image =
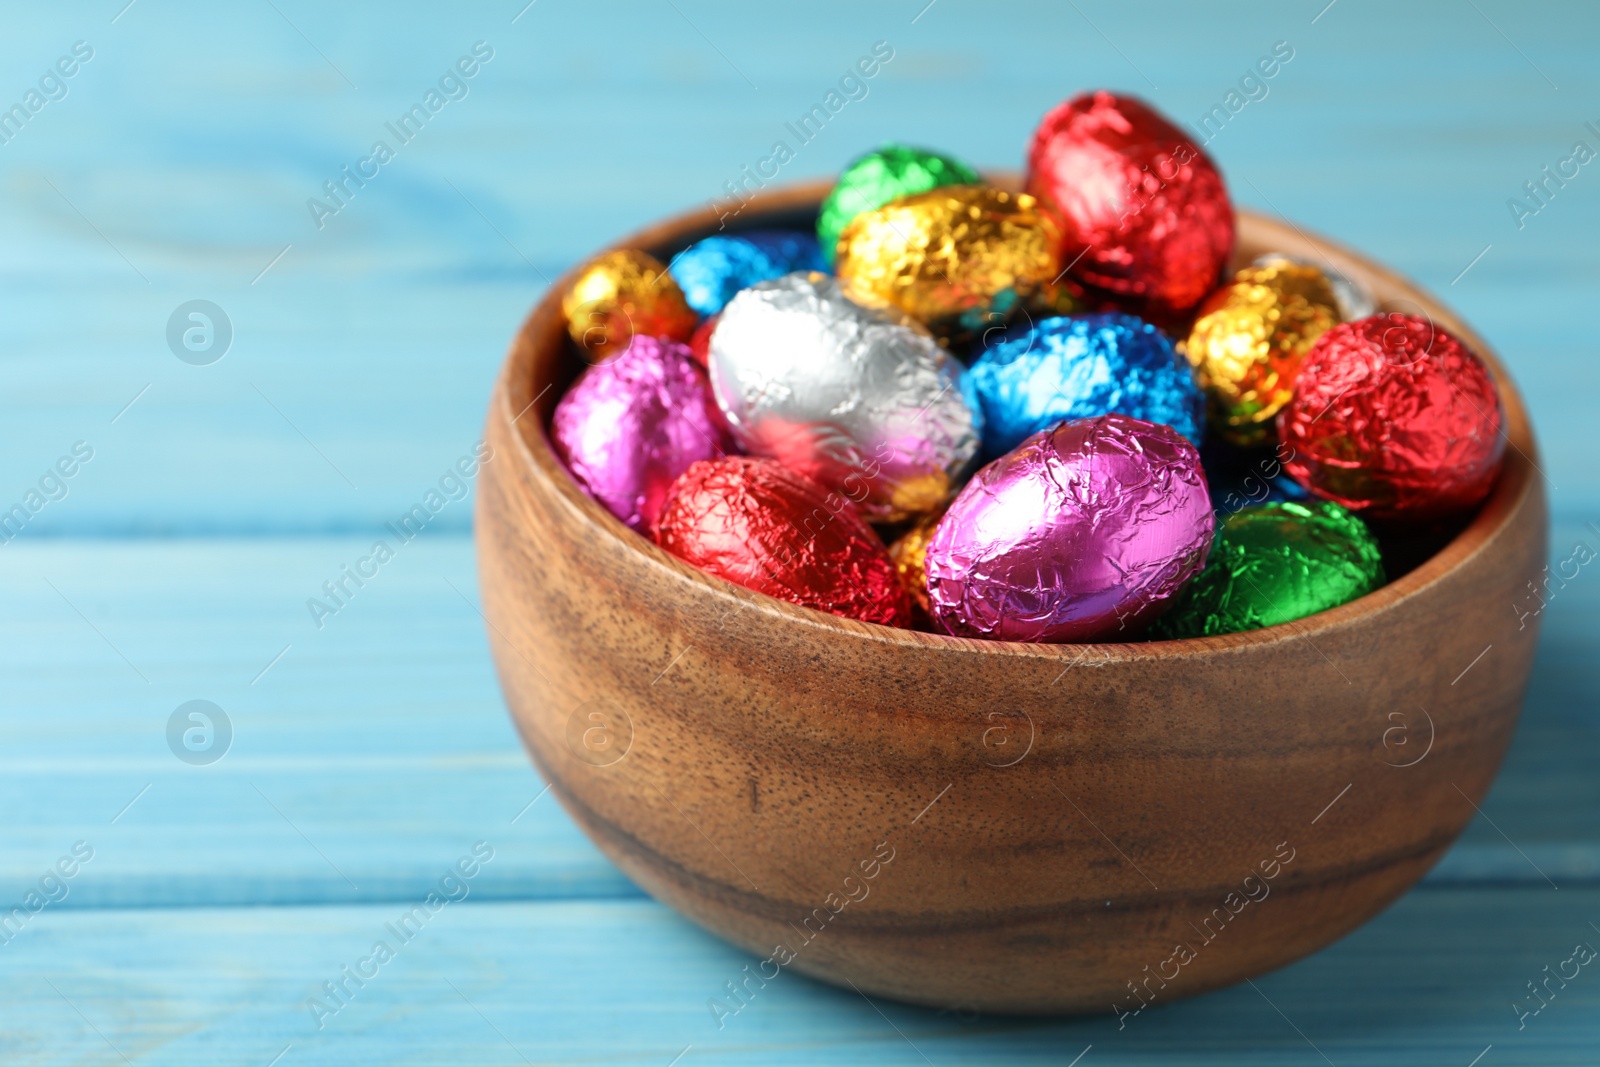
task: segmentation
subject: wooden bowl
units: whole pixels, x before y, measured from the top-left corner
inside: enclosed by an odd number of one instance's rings
[[[1547,511],[1530,425],[1514,386],[1483,340],[1426,293],[1388,270],[1292,226],[1247,212],[1239,215],[1238,263],[1270,250],[1318,257],[1371,287],[1385,307],[1425,312],[1483,354],[1500,384],[1509,442],[1504,471],[1483,509],[1439,551],[1391,584],[1349,605],[1279,627],[1213,638],[1140,644],[1044,645],[969,641],[859,623],[757,595],[688,567],[622,525],[577,488],[551,450],[544,428],[558,396],[579,368],[558,307],[562,281],[548,291],[516,337],[491,401],[477,519],[480,575],[493,652],[509,708],[536,765],[566,809],[609,858],[650,894],[756,957],[727,987],[704,991],[735,1015],[781,967],[905,1002],[1007,1013],[1125,1012],[1240,981],[1308,955],[1369,919],[1423,876],[1475,814],[1513,733],[1538,634],[1515,607],[1545,563]],[[825,182],[758,194],[736,219],[742,227],[811,225]],[[708,211],[675,218],[619,243],[666,256],[717,228]]]

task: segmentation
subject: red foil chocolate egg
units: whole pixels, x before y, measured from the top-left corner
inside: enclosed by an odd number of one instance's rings
[[[1463,343],[1425,318],[1390,312],[1336,326],[1317,339],[1302,363],[1293,399],[1277,418],[1288,473],[1315,494],[1373,518],[1422,518],[1458,512],[1482,502],[1492,486],[1504,453],[1503,417],[1496,388],[1484,363]]]
[[[1167,323],[1203,299],[1216,284],[1234,244],[1234,214],[1223,179],[1212,161],[1184,132],[1140,100],[1101,91],[1072,98],[1046,114],[1033,135],[1028,154],[1027,191],[1052,206],[1062,224],[1064,238],[1062,262],[1071,264],[1067,273],[1087,285],[1135,303],[1138,311]]]
[[[911,622],[910,602],[883,543],[844,497],[768,458],[730,457],[696,462],[672,485],[657,525],[657,542],[666,550],[706,572],[751,589],[799,605],[865,621],[904,627]]]

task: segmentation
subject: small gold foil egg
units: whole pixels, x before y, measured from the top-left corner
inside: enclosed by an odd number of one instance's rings
[[[1230,442],[1247,446],[1269,442],[1274,436],[1272,420],[1291,398],[1301,361],[1314,342],[1340,320],[1336,295],[1324,274],[1317,267],[1280,260],[1239,270],[1232,281],[1210,295],[1201,306],[1183,350],[1208,396],[1211,424]]]
[[[571,338],[591,364],[622,352],[636,335],[654,336],[686,343],[696,327],[697,317],[665,265],[643,251],[629,249],[606,252],[592,260],[578,275],[563,296],[562,308]]]
[[[902,198],[856,217],[839,236],[835,270],[849,298],[868,306],[890,306],[902,310],[944,338],[965,338],[980,333],[1054,281],[1061,272],[1059,227],[1032,196],[975,185],[940,188]]]
[[[889,553],[901,585],[911,597],[913,602],[926,617],[929,610],[929,599],[926,579],[925,562],[928,545],[947,507],[941,506],[919,519],[889,546]]]

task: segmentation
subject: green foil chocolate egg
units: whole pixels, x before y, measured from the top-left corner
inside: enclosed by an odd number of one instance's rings
[[[1340,606],[1380,587],[1385,581],[1378,543],[1359,517],[1332,502],[1277,502],[1244,507],[1220,523],[1206,567],[1173,607],[1151,627],[1150,636],[1160,639],[1198,637],[1246,631],[1284,623]]]
[[[817,227],[818,238],[825,260],[832,265],[838,239],[847,224],[859,214],[873,210],[902,197],[945,186],[980,183],[982,179],[973,169],[953,158],[929,151],[891,143],[857,158],[844,172],[821,206]]]

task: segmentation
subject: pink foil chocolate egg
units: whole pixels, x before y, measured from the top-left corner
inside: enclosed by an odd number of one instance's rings
[[[715,403],[707,376],[684,344],[638,334],[620,355],[586,369],[557,405],[550,428],[553,446],[580,487],[631,528],[650,535],[670,486],[694,462],[736,452],[728,427]]]
[[[1129,639],[1166,608],[1205,564],[1213,536],[1214,518],[1198,451],[1172,428],[1117,414],[1067,422],[1034,435],[977,474],[951,504],[928,546],[925,563],[931,613],[938,627],[955,636],[1047,643]]]

